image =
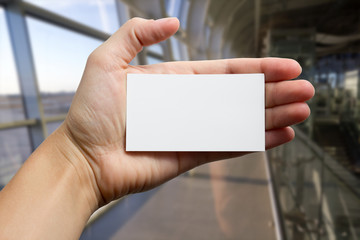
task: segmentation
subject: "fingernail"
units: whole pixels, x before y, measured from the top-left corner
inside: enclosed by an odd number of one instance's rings
[[[176,19],[173,17],[169,17],[165,18],[161,18],[154,21],[161,23],[162,22],[166,22],[171,19]]]

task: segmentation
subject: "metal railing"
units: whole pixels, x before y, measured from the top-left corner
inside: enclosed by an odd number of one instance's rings
[[[29,142],[31,150],[35,150],[48,135],[48,123],[61,122],[66,118],[66,111],[54,109],[54,114],[48,116],[45,111],[44,99],[40,91],[29,35],[29,30],[25,19],[29,16],[37,19],[86,36],[104,41],[111,35],[93,27],[68,18],[25,1],[19,0],[8,0],[4,1],[0,1],[0,7],[4,7],[7,27],[11,43],[12,50],[15,60],[16,70],[21,91],[19,98],[22,103],[21,109],[24,113],[24,119],[13,121],[0,122],[0,131],[11,129],[17,129],[25,127],[28,131],[24,132],[22,138],[30,138]],[[12,167],[10,163],[0,169],[0,190],[8,181],[20,166],[16,163]],[[119,1],[113,0],[116,7],[120,25],[122,25],[130,16],[127,15],[128,7]],[[146,49],[142,59],[135,61],[138,64],[146,64],[146,56],[154,58],[163,61],[164,56]],[[1,156],[3,161],[10,161],[5,156]],[[12,106],[8,105],[6,110],[11,110]],[[23,156],[20,162],[26,161]],[[27,154],[21,153],[25,156]]]
[[[279,213],[283,234],[283,239],[307,239],[311,240],[316,239],[360,239],[360,179],[355,176],[319,147],[299,129],[295,127],[296,133],[296,138],[291,142],[280,147],[267,151],[268,155],[280,214]]]

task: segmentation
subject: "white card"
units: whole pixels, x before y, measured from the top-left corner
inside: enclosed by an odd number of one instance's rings
[[[126,151],[261,151],[265,150],[264,74],[207,74],[189,75],[167,74],[127,74],[127,110],[126,133]]]

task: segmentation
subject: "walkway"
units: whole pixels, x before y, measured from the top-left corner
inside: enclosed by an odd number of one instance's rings
[[[247,239],[276,239],[269,194],[269,188],[264,157],[265,153],[257,153],[242,157],[202,166],[191,172],[181,176],[156,189],[140,194],[131,195],[119,201],[108,211],[99,217],[85,229],[81,239],[120,239],[124,240],[151,239],[157,240],[182,239]]]

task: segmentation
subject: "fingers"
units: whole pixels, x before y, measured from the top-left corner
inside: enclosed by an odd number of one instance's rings
[[[174,62],[162,64],[158,64],[156,67],[159,72],[166,73],[202,74],[230,74],[253,73],[265,73],[265,82],[272,82],[292,79],[298,76],[301,72],[301,67],[295,60],[279,58],[256,58],[250,59],[242,58],[240,59],[228,59],[222,60],[200,61],[194,61]]]
[[[133,18],[127,22],[103,44],[100,48],[105,55],[110,55],[112,60],[121,67],[126,67],[130,62],[136,55],[137,53],[141,51],[143,46],[151,45],[157,43],[166,39],[173,35],[179,28],[179,20],[176,18],[165,18],[157,20],[148,20],[140,18]]]
[[[307,119],[307,118],[310,114],[310,110],[307,104],[305,103],[293,103],[291,104],[283,105],[272,108],[269,108],[265,110],[265,129],[268,130],[284,128],[285,127],[302,122]]]
[[[272,83],[268,83],[265,85],[266,99],[265,104],[266,102],[266,108],[269,108],[280,105],[283,105],[296,102],[304,102],[310,99],[314,96],[314,88],[311,83],[305,80],[294,80],[292,81],[285,81]]]
[[[243,156],[251,152],[209,152],[205,153],[201,152],[179,152],[178,155],[179,159],[183,164],[179,165],[180,169],[179,169],[181,173],[186,171],[196,166],[215,161]],[[265,148],[268,149],[278,146],[287,142],[291,141],[295,136],[294,130],[290,127],[286,127],[284,128],[267,131],[265,133]],[[196,161],[193,160],[196,159]]]
[[[305,121],[310,114],[310,110],[308,106],[305,102],[313,97],[314,93],[314,89],[310,82],[303,80],[296,80],[292,81],[272,82],[265,84],[266,97],[265,124],[266,131],[265,136],[266,150],[280,145],[290,141],[294,138],[295,134],[292,128],[288,126]]]
[[[265,141],[266,149],[270,149],[285,143],[291,141],[295,136],[294,130],[290,127],[286,127],[286,128],[277,129],[265,132]]]
[[[286,80],[295,78],[299,76],[302,70],[301,65],[300,67],[299,63],[294,60],[290,59],[266,58],[262,60],[261,67],[265,76],[265,81],[268,82],[272,82]]]

